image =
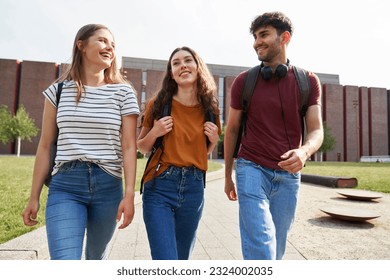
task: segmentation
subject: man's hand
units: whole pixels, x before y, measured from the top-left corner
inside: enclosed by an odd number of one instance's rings
[[[301,170],[305,164],[308,157],[307,153],[304,149],[300,148],[301,149],[296,149],[288,151],[281,156],[282,161],[278,162],[278,166],[292,174],[301,171]]]
[[[226,178],[225,181],[225,192],[229,200],[234,201],[238,200],[237,199],[237,195],[234,182],[230,179],[232,178]]]

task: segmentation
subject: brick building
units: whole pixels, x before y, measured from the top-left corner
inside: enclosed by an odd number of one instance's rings
[[[339,85],[339,75],[316,73],[319,77],[323,88],[323,117],[337,142],[335,149],[324,155],[324,160],[333,161],[358,161],[361,156],[371,156],[390,155],[390,91],[383,88],[373,88]],[[62,68],[66,66],[48,62],[21,61],[0,59],[0,104],[6,104],[11,111],[15,112],[20,104],[24,105],[31,118],[35,120],[36,125],[41,128],[44,97],[42,93],[61,73]],[[127,79],[131,81],[138,94],[137,98],[142,110],[145,103],[158,89],[162,81],[167,61],[127,57],[122,58],[122,67]],[[223,124],[229,113],[230,91],[233,80],[241,72],[249,68],[245,67],[208,64],[209,69],[214,76],[218,89],[218,96],[220,104],[221,118]],[[21,154],[28,155],[34,155],[36,150],[40,134],[29,142],[23,140]],[[15,154],[15,143],[4,145],[0,143],[0,154]],[[217,148],[212,157],[218,157]]]

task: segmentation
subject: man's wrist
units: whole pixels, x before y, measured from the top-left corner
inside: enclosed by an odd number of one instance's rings
[[[307,147],[303,146],[302,145],[303,151],[304,151],[306,156],[306,160],[310,158],[311,157],[310,148],[306,146]]]

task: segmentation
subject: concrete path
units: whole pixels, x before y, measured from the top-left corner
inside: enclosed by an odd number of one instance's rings
[[[205,191],[205,203],[203,215],[198,230],[197,239],[193,254],[191,259],[198,260],[238,260],[242,259],[239,233],[238,218],[238,202],[232,202],[228,200],[224,192],[224,183],[223,170],[207,174],[207,185]],[[145,228],[142,216],[142,202],[141,197],[137,192],[136,199],[136,210],[134,219],[131,225],[125,229],[116,231],[110,245],[109,260],[151,260],[150,252]],[[0,245],[0,260],[13,259],[38,259],[42,260],[49,259],[45,227],[41,228]],[[294,247],[291,243],[288,243],[285,259],[292,260],[303,260],[305,259]]]
[[[238,202],[233,202],[228,200],[224,192],[224,178],[222,178],[222,171],[219,178],[216,173],[211,176],[217,176],[212,181],[209,177],[205,191],[205,203],[203,215],[198,230],[197,239],[191,259],[198,260],[241,260],[242,257],[239,232],[238,217]],[[142,203],[138,203],[137,210],[132,225],[123,230],[118,230],[113,239],[113,243],[109,259],[114,260],[128,259],[141,260],[151,260],[146,231],[142,217]],[[289,242],[285,259],[304,260],[304,258]]]

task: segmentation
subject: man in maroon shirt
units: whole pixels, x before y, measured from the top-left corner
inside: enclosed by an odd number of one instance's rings
[[[300,106],[300,92],[294,72],[287,58],[286,51],[293,32],[291,21],[283,14],[279,12],[261,14],[252,22],[250,30],[254,37],[254,42],[253,46],[261,63],[260,73],[249,106],[245,132],[242,138],[241,146],[236,161],[236,174],[237,192],[232,178],[233,162],[233,155],[242,115],[242,108],[240,98],[248,71],[239,74],[232,85],[231,96],[231,106],[224,139],[225,159],[225,192],[230,200],[239,202],[239,213],[242,250],[244,259],[282,259],[286,246],[287,234],[293,223],[295,213],[300,182],[300,171],[310,156],[318,150],[323,140],[323,130],[321,114],[321,86],[318,78],[313,72],[308,72],[311,89],[307,112],[305,117],[307,133],[302,145]]]

